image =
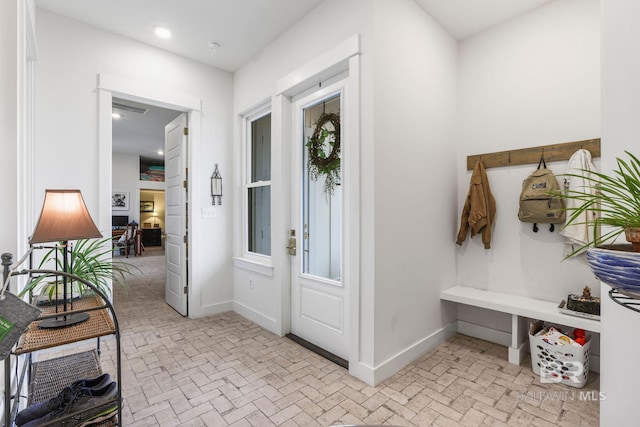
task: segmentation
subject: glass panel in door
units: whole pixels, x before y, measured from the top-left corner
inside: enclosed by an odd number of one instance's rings
[[[340,285],[341,277],[341,253],[342,225],[341,220],[342,200],[340,168],[341,164],[340,147],[340,94],[303,109],[304,130],[303,141],[302,201],[303,249],[303,274],[314,276],[336,282]]]

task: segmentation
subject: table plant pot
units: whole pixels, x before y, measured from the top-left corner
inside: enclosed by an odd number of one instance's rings
[[[636,227],[629,227],[625,228],[625,234],[626,240],[632,244],[634,251],[639,252],[640,252],[640,228]]]
[[[608,246],[587,249],[586,259],[590,268],[597,278],[622,293],[635,298],[640,298],[640,253],[635,251],[630,244],[606,245]]]
[[[111,259],[112,245],[112,237],[101,239],[80,239],[73,244],[68,251],[69,260],[66,272],[74,275],[93,284],[106,295],[110,295],[109,280],[119,284],[126,290],[126,275],[134,273],[140,269],[132,265],[121,261],[115,261]],[[66,249],[62,246],[57,246],[45,253],[38,268],[41,269],[54,262],[57,271],[64,271],[63,255]],[[51,276],[41,276],[33,278],[21,292],[20,296],[42,288],[41,284],[45,279],[50,282]],[[86,286],[77,282],[71,282],[73,287],[66,290],[69,296],[72,289],[74,297],[79,290],[81,295],[87,291]],[[48,294],[54,299],[56,286],[52,284],[42,295]],[[62,284],[60,286],[58,295],[62,295]]]
[[[586,251],[588,264],[596,276],[601,280],[620,290],[640,294],[640,159],[627,151],[628,160],[617,158],[617,167],[609,174],[584,170],[582,175],[567,174],[568,178],[575,177],[586,180],[587,187],[562,193],[560,197],[577,201],[572,208],[568,208],[567,222],[565,226],[581,224],[593,227],[593,239],[568,256],[573,256]],[[632,244],[616,244],[616,240],[623,232]],[[602,228],[603,234],[598,233]],[[583,218],[588,218],[585,223]]]
[[[555,195],[562,198],[579,202],[572,208],[567,208],[568,213],[565,226],[583,224],[594,228],[593,238],[569,256],[582,252],[589,247],[604,246],[608,243],[612,243],[624,232],[629,240],[633,242],[635,238],[640,237],[640,181],[640,159],[629,152],[625,151],[629,158],[627,161],[617,157],[617,167],[609,174],[592,171],[583,171],[584,175],[566,174],[569,179],[573,177],[585,180],[588,188],[566,191]],[[587,221],[583,222],[585,211],[593,215],[586,215]],[[634,249],[640,250],[640,245],[634,245]],[[604,235],[599,233],[600,228],[604,230]]]

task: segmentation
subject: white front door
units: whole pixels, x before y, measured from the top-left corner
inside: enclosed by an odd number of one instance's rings
[[[336,84],[294,100],[293,110],[292,167],[292,217],[291,237],[297,241],[295,256],[291,251],[291,333],[315,345],[348,361],[347,292],[343,272],[343,225],[342,156],[338,155],[341,145],[345,144],[339,131],[343,108],[342,86]]]
[[[166,283],[165,296],[166,302],[183,316],[188,316],[187,270],[188,250],[186,241],[187,231],[187,188],[185,184],[187,180],[187,168],[186,164],[187,154],[187,116],[184,112],[165,127],[165,182],[166,186],[165,227]]]

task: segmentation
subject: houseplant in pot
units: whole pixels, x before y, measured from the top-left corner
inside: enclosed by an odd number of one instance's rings
[[[140,269],[130,264],[112,260],[110,256],[113,249],[112,244],[113,239],[111,237],[102,239],[80,239],[71,246],[68,252],[69,260],[66,273],[71,273],[91,283],[95,284],[98,289],[106,295],[110,294],[108,283],[109,279],[119,284],[127,291],[125,279],[127,274],[133,274]],[[31,291],[47,296],[51,300],[58,296],[63,295],[63,284],[56,282],[41,283],[52,276],[39,276],[33,278],[21,292],[21,296]],[[64,271],[64,265],[63,260],[65,248],[60,245],[46,252],[37,268],[41,269],[53,262],[57,271]],[[79,296],[86,292],[85,286],[77,282],[67,283],[67,293]]]
[[[568,177],[583,178],[588,186],[563,193],[560,197],[578,202],[573,204],[573,208],[567,208],[567,226],[582,224],[593,228],[592,239],[575,251],[570,256],[586,251],[589,265],[599,279],[620,290],[640,294],[640,158],[625,150],[628,159],[616,158],[617,167],[609,174],[592,171],[579,176],[568,173]],[[616,239],[624,233],[629,244],[616,244]],[[584,213],[591,213],[587,217]]]

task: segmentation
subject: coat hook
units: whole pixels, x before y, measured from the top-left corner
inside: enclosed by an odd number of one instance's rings
[[[541,150],[541,155],[540,160],[538,165],[538,169],[540,169],[540,168],[543,164],[545,169],[546,167],[546,163],[544,159],[544,149]]]

